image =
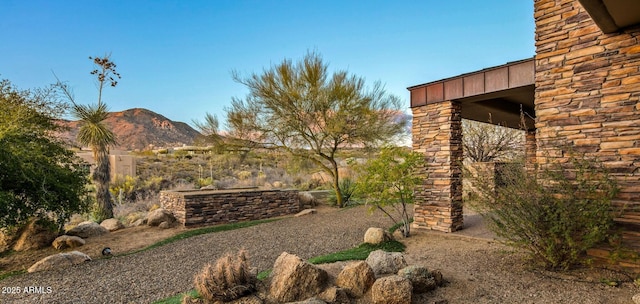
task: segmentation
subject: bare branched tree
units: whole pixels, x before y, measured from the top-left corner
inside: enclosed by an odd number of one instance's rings
[[[523,155],[524,141],[524,131],[517,129],[508,128],[500,125],[492,124],[490,118],[489,123],[485,123],[474,121],[464,119],[462,123],[463,133],[463,146],[465,159],[471,162],[480,162],[507,161],[515,159]]]

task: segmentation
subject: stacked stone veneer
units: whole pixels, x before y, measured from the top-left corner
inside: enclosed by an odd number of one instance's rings
[[[192,191],[161,191],[160,200],[163,208],[173,211],[178,221],[186,227],[194,227],[263,219],[292,214],[299,212],[300,206],[297,190],[237,190],[205,191],[196,190]]]
[[[416,192],[416,203],[414,209],[414,227],[450,232],[461,229],[463,225],[462,202],[462,172],[461,167],[463,154],[462,145],[461,105],[459,102],[443,101],[412,108],[413,116],[412,132],[413,138],[413,150],[425,154],[425,165],[424,169],[426,178],[424,187]]]
[[[617,33],[605,34],[600,30],[577,0],[535,0],[536,45],[535,106],[536,116],[537,164],[542,165],[551,161],[563,161],[571,150],[599,158],[617,179],[621,190],[615,202],[616,206],[625,208],[626,214],[617,221],[640,225],[640,26]]]

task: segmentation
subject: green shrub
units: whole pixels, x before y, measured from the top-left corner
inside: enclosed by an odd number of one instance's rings
[[[410,237],[410,222],[409,205],[413,203],[415,198],[414,194],[416,189],[423,181],[423,172],[420,167],[424,161],[424,156],[419,153],[410,151],[404,148],[387,146],[382,148],[378,156],[368,161],[358,168],[360,175],[357,189],[358,195],[364,197],[371,213],[372,211],[379,210],[389,217],[402,233],[404,237]],[[396,213],[395,217],[391,213]]]
[[[546,164],[545,169],[536,170],[531,172],[524,170],[524,166],[505,166],[500,173],[501,177],[497,185],[495,178],[487,178],[480,174],[473,175],[467,170],[464,174],[470,174],[477,192],[475,200],[467,202],[488,220],[488,226],[500,237],[504,238],[508,244],[524,249],[536,262],[548,269],[567,269],[579,262],[586,250],[610,237],[613,219],[611,199],[617,194],[618,187],[599,161],[587,159],[581,156],[570,155],[566,163]]]

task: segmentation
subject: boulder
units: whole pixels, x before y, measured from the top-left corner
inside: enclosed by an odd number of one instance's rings
[[[396,252],[386,252],[382,250],[377,250],[370,253],[366,260],[366,262],[373,270],[376,276],[387,274],[395,274],[401,269],[408,266],[402,253]]]
[[[338,275],[336,281],[337,286],[345,289],[348,294],[356,298],[362,297],[369,289],[375,281],[375,274],[371,267],[365,261],[359,261],[346,265],[344,268]]]
[[[163,222],[167,222],[171,224],[176,221],[176,219],[172,213],[171,211],[165,209],[159,208],[161,209],[156,209],[150,212],[147,217],[147,225],[152,226],[157,226],[161,224]]]
[[[76,236],[63,235],[58,237],[53,241],[53,242],[52,246],[56,249],[60,250],[68,248],[73,248],[77,247],[82,246],[85,244],[85,240],[81,238]]]
[[[109,233],[109,230],[94,222],[90,221],[86,221],[79,224],[75,227],[66,232],[67,235],[76,236],[83,238],[88,238],[98,236]]]
[[[387,231],[381,228],[380,228],[370,227],[372,228],[368,228],[366,232],[365,231],[364,242],[367,243],[377,245],[388,241],[393,240],[393,238],[391,234]]]
[[[398,275],[402,277],[407,278],[411,283],[413,287],[413,291],[417,293],[421,293],[425,292],[430,291],[438,287],[438,283],[433,275],[425,266],[412,265],[401,269],[398,271]]]
[[[49,247],[58,234],[39,222],[38,220],[31,220],[21,231],[13,246],[13,250],[17,251],[21,251],[39,249]]]
[[[318,205],[318,203],[314,197],[308,192],[300,192],[298,193],[299,203],[301,208],[311,208]]]
[[[410,281],[403,277],[395,275],[384,277],[376,280],[371,289],[372,300],[374,304],[410,304],[412,300],[412,286]]]
[[[146,225],[147,221],[147,219],[139,219],[135,221],[130,225],[134,227],[145,225]]]
[[[8,232],[4,230],[0,230],[0,252],[4,252],[4,251],[8,250],[13,240],[13,239],[12,235]]]
[[[167,229],[171,228],[171,224],[168,222],[167,221],[160,223],[158,226],[158,228],[163,229]]]
[[[119,220],[114,218],[110,218],[103,221],[100,225],[110,231],[114,231],[125,228],[125,227]]]
[[[315,209],[305,209],[294,215],[294,217],[299,217],[303,216],[317,213],[317,210]]]
[[[73,252],[61,253],[57,254],[46,257],[32,265],[27,271],[30,272],[34,272],[55,269],[74,265],[83,263],[92,259],[89,256],[81,252],[77,251],[71,251]]]
[[[335,286],[331,286],[318,295],[317,298],[325,302],[335,304],[347,304],[352,303],[345,289],[336,287]]]
[[[269,296],[275,303],[284,303],[304,300],[319,294],[322,290],[328,279],[328,274],[323,270],[305,261],[294,255],[284,252],[276,259],[270,278]]]

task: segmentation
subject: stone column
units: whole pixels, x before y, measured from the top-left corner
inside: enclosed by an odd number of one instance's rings
[[[416,192],[416,203],[414,207],[414,227],[450,232],[463,228],[462,199],[462,163],[463,159],[461,113],[461,103],[453,101],[444,101],[413,108],[413,123],[412,130],[414,151],[425,154],[425,163],[424,172],[427,177],[423,188]]]

